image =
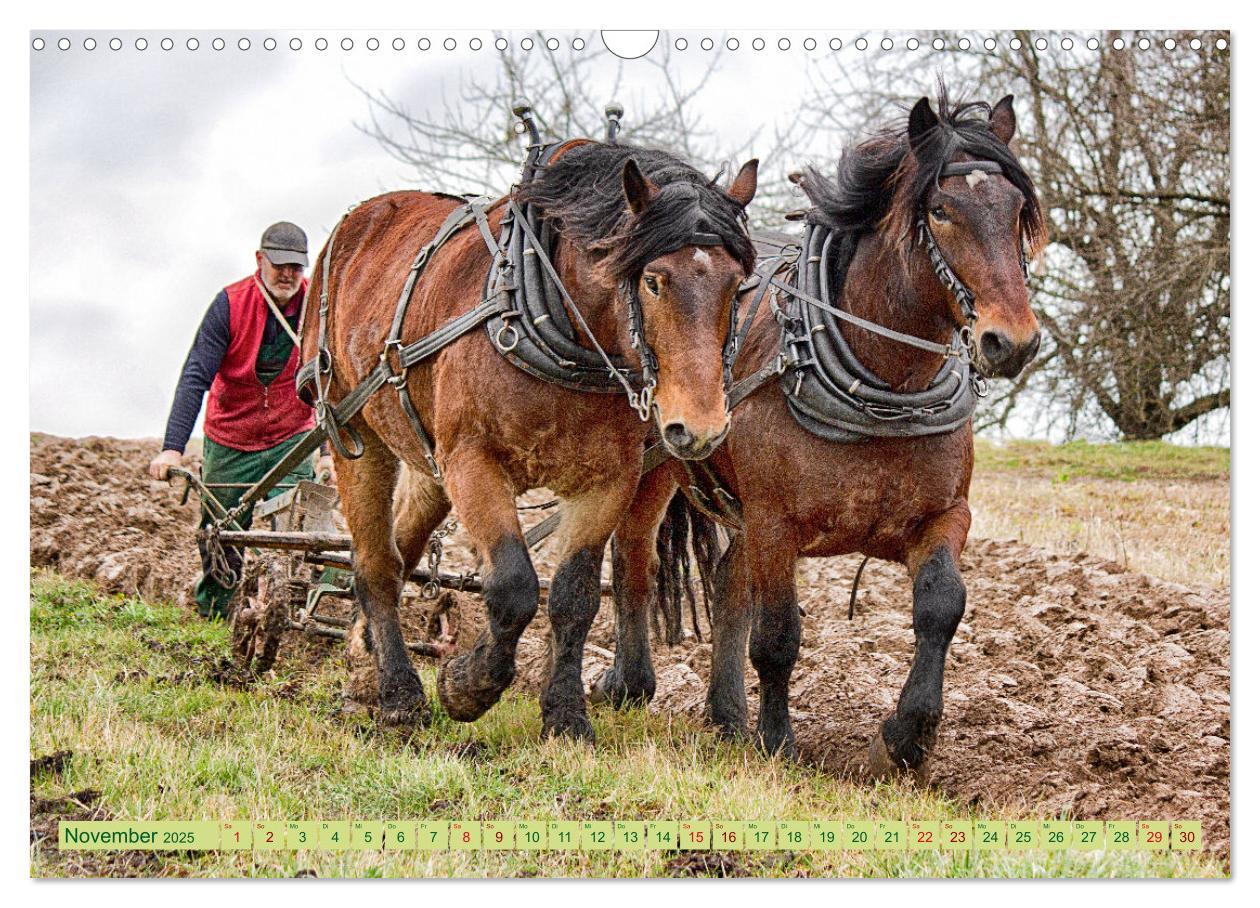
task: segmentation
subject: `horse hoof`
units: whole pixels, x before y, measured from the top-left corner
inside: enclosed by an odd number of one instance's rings
[[[347,716],[366,715],[371,715],[375,708],[374,704],[368,703],[354,698],[347,694],[343,694],[340,710],[342,714]]]
[[[465,690],[458,679],[461,674],[462,661],[463,657],[457,657],[442,664],[438,674],[437,685],[438,698],[448,715],[457,722],[473,722],[482,716],[497,702],[498,696],[489,697],[476,695],[480,692]]]
[[[545,740],[554,737],[564,737],[594,745],[595,737],[593,726],[586,715],[578,713],[569,713],[562,716],[544,720],[541,738]]]
[[[408,706],[381,707],[379,721],[380,725],[387,727],[420,727],[428,725],[432,717],[431,710],[427,702],[422,701]]]
[[[794,735],[789,731],[785,736],[758,734],[758,747],[765,755],[772,758],[778,756],[789,762],[799,760],[799,753],[795,743]]]
[[[589,693],[589,701],[593,704],[607,704],[617,709],[645,706],[650,702],[654,694],[654,687],[633,689],[625,683],[620,674],[609,668],[592,684]]]
[[[898,777],[908,777],[921,787],[926,787],[930,780],[930,758],[925,758],[917,767],[909,767],[894,760],[883,738],[882,732],[877,732],[871,740],[868,752],[868,769],[873,779],[894,779]]]

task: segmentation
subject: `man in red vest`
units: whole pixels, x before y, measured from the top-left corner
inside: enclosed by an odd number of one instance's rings
[[[306,234],[291,222],[278,222],[265,230],[256,255],[257,271],[221,290],[206,313],[183,367],[167,423],[162,452],[150,463],[149,472],[154,479],[167,480],[170,468],[180,464],[206,392],[210,393],[204,424],[203,480],[208,483],[237,483],[241,487],[214,489],[219,500],[229,509],[239,502],[245,486],[265,476],[314,426],[313,410],[298,398],[294,384],[301,348],[297,332],[308,282],[303,274],[308,264]],[[212,576],[211,563],[205,544],[200,545],[204,573],[194,592],[198,610],[204,617],[224,617],[234,589]],[[315,478],[309,459],[285,478],[284,483]],[[240,550],[227,548],[228,568],[239,578]],[[318,468],[331,470],[331,459],[325,449]],[[202,526],[211,518],[203,510]],[[241,522],[248,529],[251,514]]]

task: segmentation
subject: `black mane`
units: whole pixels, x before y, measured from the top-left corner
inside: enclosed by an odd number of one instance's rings
[[[604,267],[618,283],[635,278],[650,261],[688,244],[689,237],[697,231],[720,235],[726,248],[749,272],[755,263],[755,251],[746,231],[746,215],[741,205],[702,173],[665,151],[593,142],[571,148],[518,190],[518,202],[534,204],[562,235],[584,251],[607,254]],[[622,169],[627,159],[633,158],[641,171],[661,191],[638,218],[631,214],[623,192]]]
[[[799,182],[813,206],[805,219],[841,232],[838,258],[847,263],[859,238],[868,231],[893,230],[892,241],[912,241],[914,225],[928,191],[938,179],[942,168],[958,153],[1000,164],[1003,176],[1019,190],[1026,201],[1020,227],[1026,241],[1035,246],[1043,230],[1041,209],[1030,177],[1008,147],[989,127],[990,105],[981,101],[953,104],[943,83],[938,90],[937,107],[940,123],[925,135],[908,162],[911,153],[906,117],[863,143],[845,150],[839,161],[834,181],[810,167]]]

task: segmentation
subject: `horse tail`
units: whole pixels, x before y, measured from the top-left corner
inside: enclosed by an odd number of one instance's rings
[[[657,543],[658,567],[655,623],[659,634],[662,624],[664,640],[671,646],[681,642],[684,601],[689,611],[696,639],[702,639],[695,593],[691,580],[693,557],[700,578],[704,609],[710,624],[715,572],[722,553],[717,523],[692,505],[680,490],[671,499],[658,532]]]

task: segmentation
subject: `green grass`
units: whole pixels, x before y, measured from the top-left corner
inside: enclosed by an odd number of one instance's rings
[[[1168,480],[1229,480],[1231,449],[1219,447],[1189,447],[1160,442],[1123,442],[1100,444],[1078,441],[1057,445],[1039,441],[1014,441],[1002,443],[976,439],[976,473],[1014,471],[1043,474],[1060,481],[1076,478],[1116,479],[1130,481],[1141,479]]]
[[[924,819],[990,816],[903,784],[853,786],[814,769],[763,758],[745,747],[720,743],[709,730],[677,717],[597,709],[592,712],[599,743],[593,748],[564,741],[540,742],[537,702],[511,693],[480,722],[463,726],[438,713],[430,727],[410,735],[380,731],[368,720],[339,713],[340,665],[336,658],[306,669],[281,662],[278,674],[243,690],[213,680],[228,647],[225,629],[169,605],[99,595],[92,587],[34,571],[31,598],[31,757],[66,749],[72,753],[60,773],[45,772],[32,779],[32,795],[51,799],[92,788],[103,818],[142,820],[237,819],[837,819],[842,817]],[[33,843],[30,861],[33,876],[115,875],[222,876],[292,876],[303,870],[327,876],[544,876],[633,877],[670,875],[678,855],[660,852],[480,852],[470,853],[312,852],[83,855]],[[734,870],[756,876],[1105,877],[1222,876],[1222,865],[1202,854],[995,852],[972,853],[804,852],[733,853]],[[433,691],[432,669],[423,672],[427,690]]]

